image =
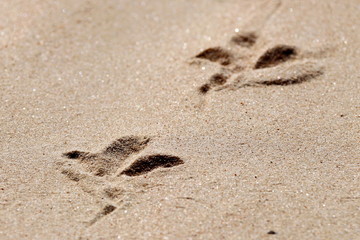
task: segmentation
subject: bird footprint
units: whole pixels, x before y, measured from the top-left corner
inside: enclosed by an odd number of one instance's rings
[[[96,153],[85,152],[76,150],[64,153],[63,157],[67,159],[60,163],[61,173],[67,176],[70,180],[74,181],[86,192],[100,200],[104,205],[102,209],[88,224],[91,225],[120,207],[120,203],[124,203],[125,199],[130,195],[128,190],[125,189],[121,176],[126,176],[133,177],[146,174],[158,168],[168,168],[183,164],[185,162],[179,157],[166,154],[155,154],[140,156],[136,155],[146,148],[151,140],[151,137],[141,136],[126,136],[116,140],[100,152]]]
[[[206,49],[195,56],[190,63],[205,64],[208,62],[219,64],[220,70],[209,78],[207,82],[198,87],[199,94],[203,95],[208,94],[211,90],[218,91],[229,89],[233,90],[246,87],[286,85],[298,84],[309,81],[318,77],[324,73],[324,68],[314,59],[309,58],[309,54],[292,45],[280,44],[268,48],[264,51],[263,49],[252,51],[256,45],[259,38],[257,33],[251,32],[247,32],[237,34],[231,38],[227,48],[219,47],[214,47]]]

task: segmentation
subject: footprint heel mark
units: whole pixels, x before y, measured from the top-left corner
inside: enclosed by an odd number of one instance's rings
[[[107,147],[100,153],[91,153],[79,151],[75,150],[70,152],[64,153],[63,156],[70,159],[75,159],[79,161],[85,167],[87,171],[91,173],[95,176],[101,177],[115,173],[122,164],[127,157],[144,149],[150,141],[149,137],[130,136],[126,136],[116,140]]]
[[[269,49],[262,55],[260,57],[257,61],[254,67],[254,69],[258,69],[272,67],[284,62],[294,59],[297,55],[298,54],[298,50],[296,47],[287,45],[278,45],[274,47]]]
[[[160,167],[167,168],[173,167],[179,165],[184,164],[184,161],[180,158],[176,156],[168,155],[163,155],[157,154],[159,155],[150,155],[142,157],[138,159],[127,168],[120,173],[129,176],[136,176],[144,174],[149,172],[155,169]]]
[[[248,32],[246,33],[241,33],[236,35],[231,38],[230,42],[234,44],[242,47],[249,48],[253,46],[256,42],[258,37],[256,33],[252,32]]]
[[[212,62],[217,62],[224,66],[231,64],[233,59],[233,56],[231,52],[227,50],[220,47],[212,47],[214,48],[209,48],[201,52],[195,56],[197,58],[204,59],[208,60]]]

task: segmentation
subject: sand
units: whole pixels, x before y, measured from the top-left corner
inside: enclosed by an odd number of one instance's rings
[[[328,1],[256,0],[139,1],[121,0],[42,1],[4,0],[0,7],[0,66],[1,70],[0,143],[0,239],[360,239],[360,28],[359,0]]]

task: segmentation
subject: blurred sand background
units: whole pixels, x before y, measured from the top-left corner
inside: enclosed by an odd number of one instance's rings
[[[360,28],[360,2],[356,0],[329,1],[309,0],[304,1],[282,0],[178,0],[174,1],[88,0],[75,1],[69,0],[47,1],[3,0],[0,6],[0,125],[0,239],[360,239]],[[217,63],[203,61],[199,64],[191,64],[195,55],[208,48],[218,46],[237,51],[244,66],[250,66],[268,49],[279,44],[288,44],[300,50],[304,58],[290,62],[297,68],[297,61],[310,61],[312,67],[321,69],[323,75],[302,83],[283,86],[258,86],[212,91],[205,95],[200,95],[197,89],[221,68]],[[152,136],[149,145],[135,157],[155,153],[177,155],[185,163],[171,168],[159,168],[137,177],[119,176],[114,179],[97,177],[74,182],[62,173],[63,153],[73,150],[98,152],[120,136]],[[109,181],[121,189],[116,202],[116,210],[90,224],[107,202],[98,194]],[[255,32],[258,38],[253,48],[232,47],[229,40],[240,32]],[[296,74],[279,65],[259,73],[248,67],[245,72],[250,80],[279,74]]]

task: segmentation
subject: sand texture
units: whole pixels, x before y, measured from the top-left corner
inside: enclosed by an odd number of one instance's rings
[[[0,239],[247,239],[360,239],[360,0],[151,0],[146,1],[120,0],[65,0],[49,1],[2,0],[0,6],[0,125]]]

